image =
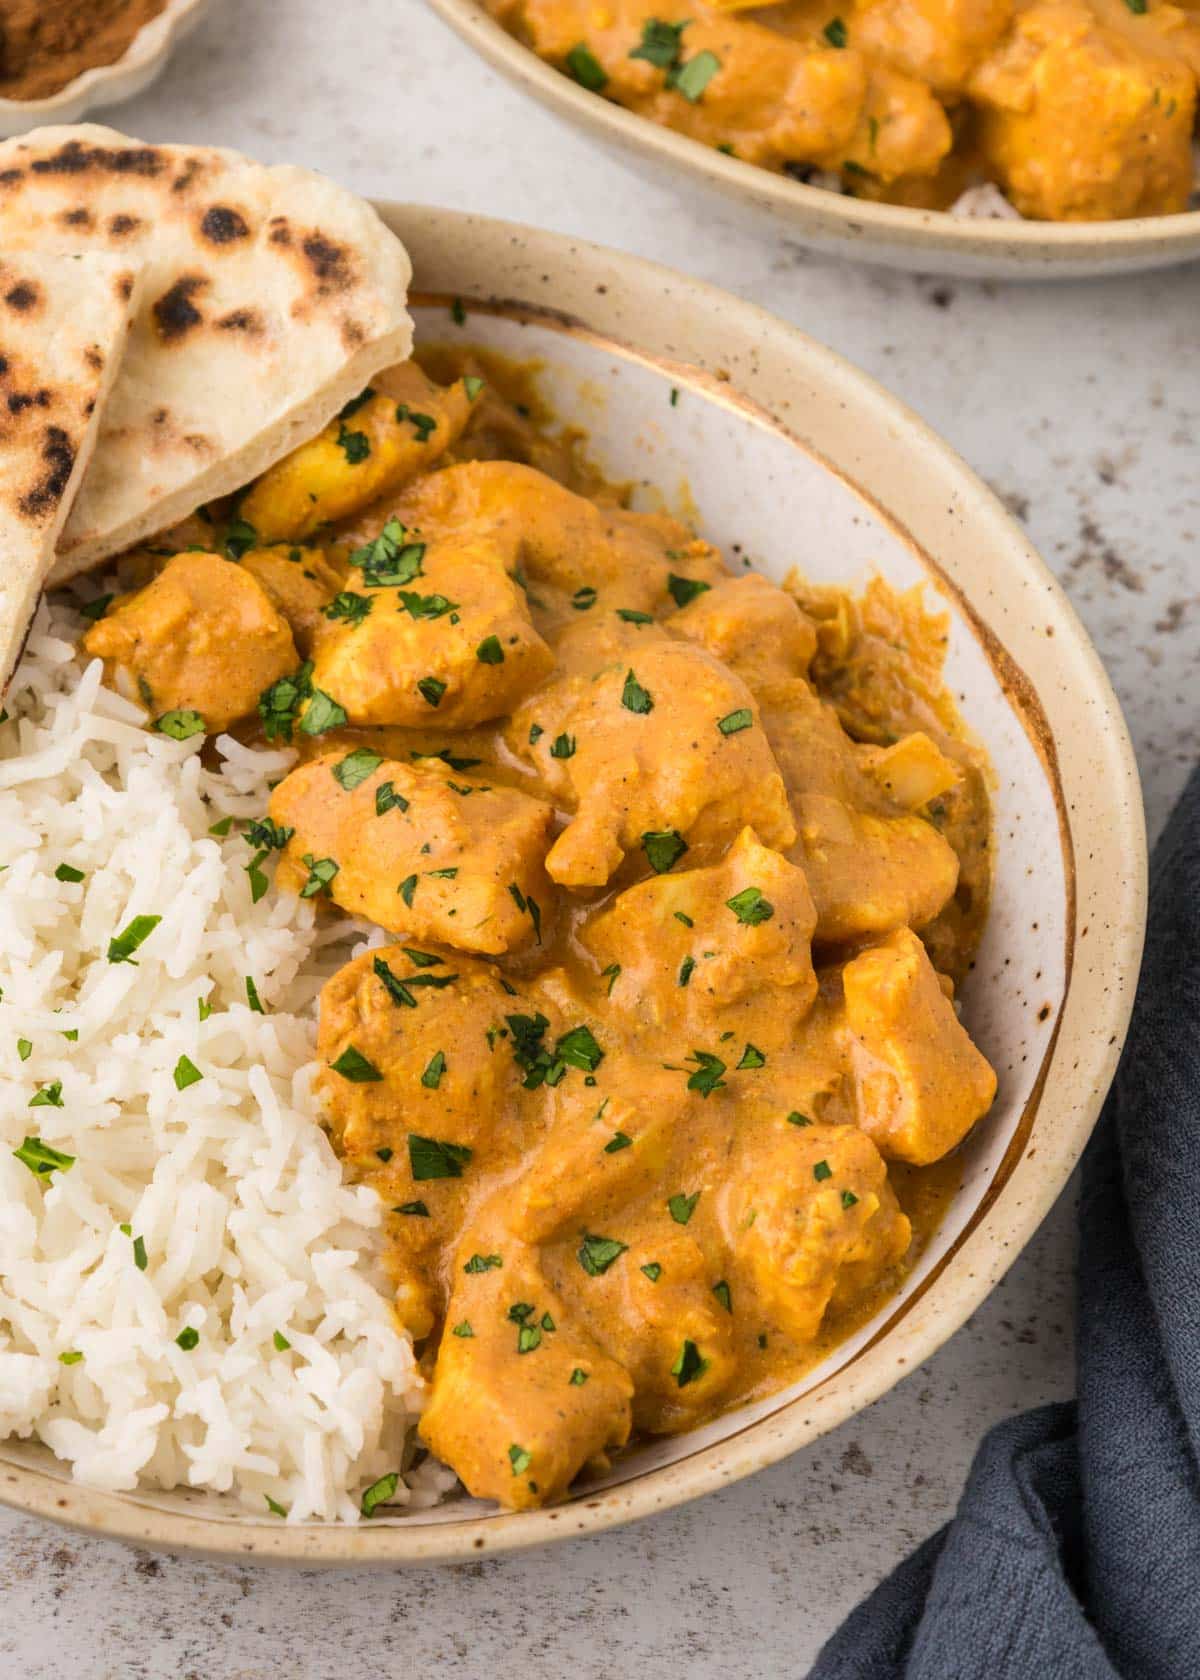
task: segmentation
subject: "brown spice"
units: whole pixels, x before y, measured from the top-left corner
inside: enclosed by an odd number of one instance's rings
[[[123,56],[142,26],[163,12],[167,0],[0,0],[0,97],[18,100],[34,100],[55,94],[89,68],[113,64]]]

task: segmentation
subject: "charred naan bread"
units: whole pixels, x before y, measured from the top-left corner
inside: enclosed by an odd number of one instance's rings
[[[54,555],[56,542],[75,497],[97,437],[106,398],[116,376],[139,295],[137,263],[103,252],[59,257],[7,252],[0,259],[0,690],[10,679]]]
[[[238,489],[321,428],[380,370],[409,356],[413,329],[404,304],[412,268],[403,247],[366,202],[312,172],[290,167],[265,167],[233,152],[200,146],[146,144],[95,125],[45,128],[0,144],[0,250],[63,255],[102,251],[145,266],[142,299],[87,476],[61,537],[53,579],[59,583],[183,518],[203,502]]]

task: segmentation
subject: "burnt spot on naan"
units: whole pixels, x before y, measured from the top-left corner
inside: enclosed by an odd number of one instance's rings
[[[34,391],[10,391],[5,400],[9,412],[15,416],[35,407],[45,409],[51,405],[51,394],[45,387]]]
[[[31,316],[37,312],[42,299],[38,286],[30,281],[22,279],[12,284],[3,294],[3,302],[11,310],[23,316]]]
[[[91,213],[85,206],[77,206],[61,212],[57,219],[65,226],[74,228],[91,229],[93,225],[93,218]]]
[[[286,248],[292,244],[292,235],[290,226],[286,217],[281,215],[271,217],[269,223],[269,239],[274,244]]]
[[[182,275],[151,307],[160,339],[165,343],[178,343],[203,324],[203,317],[191,299],[208,288],[209,282],[203,275]]]
[[[0,185],[7,186],[16,184],[24,178],[24,170],[16,167],[9,167],[0,171]]]
[[[98,346],[90,345],[83,351],[83,358],[88,367],[99,373],[105,365],[105,356]]]
[[[320,293],[324,295],[334,291],[345,291],[353,285],[355,276],[353,262],[347,248],[334,242],[317,230],[303,237],[300,248],[306,262],[317,280]]]
[[[33,483],[18,497],[18,512],[26,519],[36,523],[44,523],[54,516],[67,488],[75,462],[75,448],[66,431],[60,426],[51,424],[46,426],[41,449],[41,465]]]
[[[224,332],[251,337],[258,337],[263,335],[266,329],[264,320],[257,311],[247,308],[236,308],[214,322],[216,327]]]
[[[250,229],[244,217],[235,209],[227,205],[216,204],[209,207],[200,218],[199,227],[201,237],[210,244],[221,247],[237,243],[250,237]]]
[[[341,328],[341,334],[342,340],[347,349],[353,351],[360,347],[366,340],[366,332],[359,323],[351,319],[342,321]]]
[[[123,301],[127,301],[132,295],[134,284],[134,276],[130,273],[124,272],[115,279],[114,289],[117,296]]]
[[[197,178],[202,172],[203,166],[200,159],[194,157],[188,160],[171,184],[171,189],[174,194],[181,196],[187,193]]]
[[[125,213],[117,213],[110,217],[107,227],[110,238],[118,240],[127,238],[142,226],[142,218]]]
[[[85,144],[78,140],[69,140],[48,156],[35,158],[30,165],[31,172],[38,175],[59,175],[104,177],[133,175],[149,179],[157,178],[167,168],[167,161],[162,152],[150,146],[117,148]]]

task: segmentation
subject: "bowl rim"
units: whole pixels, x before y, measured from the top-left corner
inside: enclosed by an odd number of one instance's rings
[[[436,207],[384,203],[376,206],[409,248],[420,293],[411,300],[526,317],[606,346],[765,421],[850,484],[912,543],[955,594],[998,673],[1010,684],[1057,801],[1067,874],[1067,976],[1058,1021],[1043,1056],[1041,1073],[1005,1157],[1007,1176],[984,1193],[968,1227],[921,1290],[880,1324],[869,1344],[825,1383],[712,1445],[602,1491],[539,1511],[441,1517],[415,1524],[299,1525],[198,1515],[153,1504],[153,1496],[96,1492],[40,1467],[0,1458],[0,1503],[98,1535],[170,1550],[291,1565],[350,1567],[456,1562],[606,1529],[677,1505],[776,1462],[862,1409],[940,1347],[979,1305],[1037,1228],[1065,1184],[1097,1117],[1125,1037],[1140,958],[1146,908],[1146,852],[1140,786],[1128,730],[1102,665],[1062,590],[995,494],[910,410],[840,356],[750,303],[647,261],[546,231]],[[979,587],[968,592],[941,558],[964,551],[963,531],[973,532],[1005,592],[984,604]],[[988,622],[1004,607],[1030,650],[1053,649],[1053,690],[1034,684]],[[690,353],[688,321],[661,300],[678,296],[717,354]],[[823,409],[816,447],[778,410],[793,405],[805,418]],[[877,1356],[901,1315],[907,1324],[902,1358]],[[1089,945],[1081,946],[1076,902],[1102,923]],[[746,352],[747,370],[734,378],[723,364],[730,346]],[[780,380],[796,397],[772,409],[763,390]],[[1058,725],[1091,748],[1058,754]],[[1093,818],[1077,847],[1071,837],[1091,804]],[[873,478],[872,461],[892,475],[886,490]],[[1047,1115],[1035,1150],[1026,1147],[1035,1122]]]
[[[1028,220],[975,219],[851,197],[807,184],[725,154],[592,93],[543,60],[499,24],[478,0],[428,0],[428,4],[463,40],[502,73],[560,115],[634,153],[650,154],[671,168],[706,180],[729,197],[747,199],[777,215],[783,225],[802,216],[813,231],[866,243],[873,235],[884,241],[907,243],[932,256],[1024,259],[1035,272],[1039,259],[1050,268],[1083,260],[1101,250],[1110,263],[1158,253],[1163,263],[1194,256],[1200,246],[1200,210],[1106,221],[1057,223]]]
[[[162,10],[142,24],[120,58],[107,65],[96,65],[82,71],[55,93],[31,101],[0,97],[0,118],[14,118],[27,115],[32,118],[50,118],[83,98],[89,105],[107,84],[168,56],[176,42],[178,26],[209,4],[211,0],[167,0]]]

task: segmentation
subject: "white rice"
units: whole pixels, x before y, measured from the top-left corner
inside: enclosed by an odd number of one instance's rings
[[[142,728],[142,710],[102,687],[99,662],[83,665],[73,645],[85,622],[63,602],[40,609],[0,730],[0,1437],[37,1437],[86,1485],[111,1490],[201,1488],[228,1494],[261,1517],[270,1499],[291,1519],[357,1519],[362,1488],[401,1467],[423,1391],[408,1340],[396,1329],[378,1262],[381,1210],[373,1190],[346,1184],[313,1105],[315,998],[353,927],[315,927],[312,906],[270,891],[254,905],[245,866],[252,856],[236,828],[223,840],[208,831],[223,816],[258,817],[293,755],[219,739],[220,773],[202,767],[199,738],[181,744]],[[71,1167],[40,1177],[13,1154],[29,1135],[76,1159]],[[138,914],[163,918],[128,963],[108,960],[108,944]],[[394,1503],[428,1502],[454,1480],[439,1466],[399,1482]],[[178,1091],[175,1072],[184,1056],[204,1077]],[[266,1013],[248,1007],[246,977],[253,977]],[[55,879],[60,863],[84,872],[81,884]],[[61,1106],[30,1101],[61,1086]]]

